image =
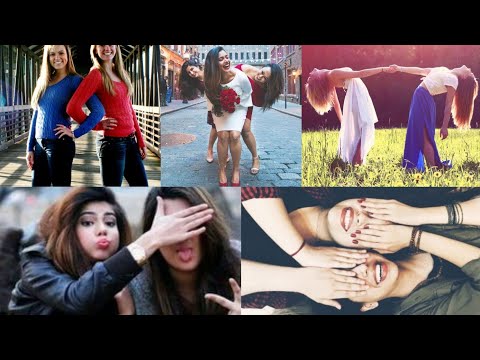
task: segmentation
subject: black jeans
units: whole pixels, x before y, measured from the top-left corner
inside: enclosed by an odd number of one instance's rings
[[[124,176],[130,186],[148,186],[147,176],[137,143],[134,136],[121,138],[98,136],[97,137],[97,154],[100,160],[101,167],[100,167],[103,184],[105,186],[121,186]]]
[[[36,139],[34,151],[34,161],[32,177],[32,186],[70,186],[71,182],[71,175],[73,159],[75,155],[75,144],[72,138],[68,136],[65,136],[60,139]]]

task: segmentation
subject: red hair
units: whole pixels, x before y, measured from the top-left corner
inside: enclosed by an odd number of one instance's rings
[[[315,68],[309,75],[307,82],[305,86],[306,92],[306,96],[309,102],[314,109],[321,115],[329,111],[333,107],[334,95],[335,87],[331,83],[328,77],[329,70],[324,69],[320,70]]]

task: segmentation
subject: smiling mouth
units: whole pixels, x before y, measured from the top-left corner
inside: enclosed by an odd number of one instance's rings
[[[354,217],[353,209],[350,207],[346,207],[345,209],[344,207],[341,213],[341,220],[340,218],[341,225],[345,232],[347,232],[349,229],[353,221],[353,215]]]
[[[377,263],[375,267],[375,281],[377,285],[378,285],[386,279],[388,272],[388,268],[386,264],[384,263]]]

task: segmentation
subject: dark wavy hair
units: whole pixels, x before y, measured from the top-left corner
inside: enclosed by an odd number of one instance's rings
[[[147,197],[144,209],[143,220],[143,233],[151,229],[157,206],[156,196],[160,196],[164,199],[184,199],[192,206],[206,203],[211,208],[215,210],[215,215],[206,225],[206,230],[201,236],[202,258],[198,268],[197,289],[194,314],[227,314],[228,310],[210,301],[205,301],[205,293],[214,293],[233,300],[233,294],[229,282],[229,278],[234,278],[240,285],[240,260],[232,250],[229,239],[229,229],[221,211],[216,205],[211,195],[205,188],[197,187],[161,187],[159,188],[152,188]],[[160,251],[156,251],[149,260],[159,313],[164,315],[171,314],[185,314],[187,311],[178,292],[177,287],[170,273],[168,264],[163,257]]]
[[[263,111],[270,109],[277,100],[282,92],[283,88],[284,80],[283,72],[278,64],[272,64],[274,63],[265,65],[266,67],[270,67],[271,71],[271,75],[266,83],[265,95],[264,100],[265,98],[262,108]]]
[[[187,66],[193,66],[197,67],[201,70],[203,70],[203,66],[200,62],[199,57],[193,57],[185,61],[182,65],[179,79],[181,96],[188,99],[195,95],[197,89],[201,92],[205,92],[205,87],[203,83],[200,79],[190,77],[187,71]]]
[[[114,194],[110,189],[101,187],[80,187],[72,190],[48,208],[43,215],[39,223],[38,228],[39,235],[46,240],[46,250],[57,268],[75,278],[78,278],[92,267],[92,265],[81,245],[76,233],[76,226],[82,211],[87,204],[94,202],[106,202],[111,205],[116,217],[119,236],[119,249],[128,244],[132,241],[131,230],[124,211],[117,201]]]
[[[221,84],[221,72],[218,61],[219,53],[225,49],[219,45],[208,52],[205,60],[204,75],[204,79],[206,95],[208,99],[209,99],[213,106],[212,111],[215,115],[219,117],[223,115],[220,99],[220,94],[222,89]]]

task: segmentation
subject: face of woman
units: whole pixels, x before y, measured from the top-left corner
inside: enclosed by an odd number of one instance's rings
[[[117,49],[117,45],[96,45],[96,52],[100,59],[105,62],[108,61],[113,61],[114,58],[116,54]]]
[[[186,70],[188,75],[192,78],[196,78],[199,77],[200,73],[200,68],[197,66],[192,66],[188,65]]]
[[[474,75],[470,68],[466,67],[468,66],[463,65],[462,67],[456,68],[454,69],[458,75],[462,78],[466,78],[470,76],[474,77]]]
[[[119,232],[115,213],[111,205],[106,202],[92,202],[84,206],[76,225],[76,234],[83,249],[92,262],[102,261],[108,258],[118,250],[119,244]]]
[[[268,82],[269,79],[271,75],[271,68],[269,67],[262,67],[259,72],[255,75],[254,80],[258,82],[263,84],[267,82]]]
[[[350,236],[358,230],[361,231],[365,225],[367,225],[371,219],[361,206],[360,199],[349,199],[336,204],[336,205],[328,211],[328,229],[334,241],[339,244],[345,247],[358,247],[358,245],[354,243],[355,237]]]
[[[389,297],[395,287],[399,273],[397,264],[376,253],[369,253],[366,263],[359,265],[351,270],[357,274],[357,277],[366,281],[366,285],[370,286],[366,291],[366,295],[360,297],[356,297],[349,299],[355,302],[372,302],[381,300]]]
[[[49,62],[52,67],[57,71],[63,69],[65,69],[68,63],[68,54],[66,49],[64,45],[53,45],[50,49],[48,55]]]
[[[219,66],[220,67],[222,71],[226,72],[230,70],[230,65],[231,65],[229,57],[227,53],[223,50],[219,52],[218,60]]]
[[[170,267],[178,271],[185,272],[195,271],[198,267],[202,258],[201,246],[200,241],[200,236],[197,235],[186,240],[180,243],[163,247],[159,250]],[[178,198],[180,199],[164,199],[165,215],[169,215],[176,212],[192,207],[186,200]]]

